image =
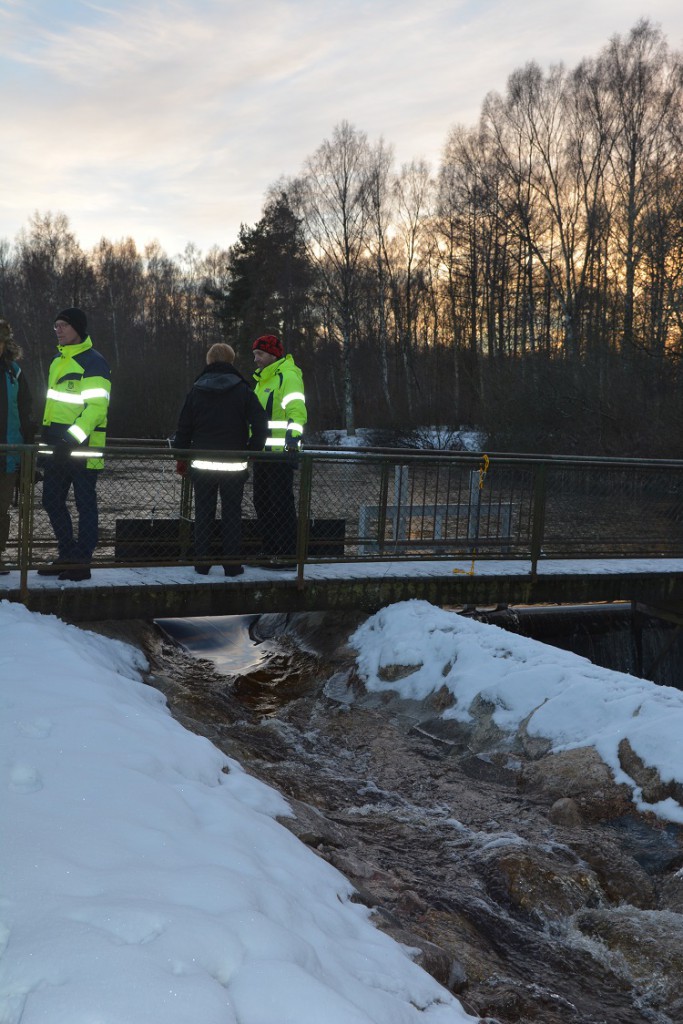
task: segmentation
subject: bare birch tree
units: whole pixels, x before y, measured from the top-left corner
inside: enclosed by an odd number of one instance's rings
[[[325,141],[306,162],[299,192],[303,226],[312,256],[324,279],[342,351],[344,423],[349,435],[355,435],[354,382],[352,356],[355,335],[360,269],[365,256],[368,239],[369,206],[367,200],[370,152],[366,134],[344,121],[334,128],[331,139]]]

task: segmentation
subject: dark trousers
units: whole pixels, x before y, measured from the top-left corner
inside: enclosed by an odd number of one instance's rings
[[[98,510],[96,488],[99,471],[86,468],[80,461],[73,458],[65,462],[45,461],[42,504],[49,517],[57,542],[59,559],[70,562],[89,563],[98,541]],[[68,491],[73,487],[74,500],[78,514],[78,531],[75,537],[72,518],[67,503]]]
[[[267,556],[280,556],[295,557],[297,544],[297,514],[294,496],[294,467],[287,462],[264,462],[253,463],[253,501],[264,551]]]
[[[17,477],[17,472],[6,473],[0,470],[0,558],[5,548],[9,537],[10,523],[9,509],[14,493]]]
[[[241,542],[241,512],[244,484],[247,476],[246,472],[218,472],[194,470],[192,476],[195,500],[195,522],[194,551],[197,559],[204,559],[210,557],[218,497],[220,493],[221,511],[221,534],[223,558],[227,560],[239,557]]]

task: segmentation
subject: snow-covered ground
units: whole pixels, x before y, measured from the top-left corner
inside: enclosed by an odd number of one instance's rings
[[[471,1019],[456,999],[414,963],[406,950],[372,926],[367,908],[350,901],[352,885],[274,819],[291,813],[280,794],[251,777],[207,740],[189,732],[171,717],[159,692],[141,682],[143,658],[134,648],[0,601],[0,742],[2,753],[0,879],[0,1022],[7,1024],[289,1024],[451,1024]]]
[[[186,731],[167,711],[163,696],[142,682],[144,659],[134,648],[0,601],[0,740],[2,747],[0,878],[0,1023],[5,1024],[188,1024],[453,1024],[470,1019],[456,999],[413,963],[407,951],[373,927],[368,909],[352,902],[349,881],[297,840],[276,818],[291,813],[280,794],[253,778],[206,739]],[[593,743],[621,781],[629,783],[619,768],[615,750],[622,737],[663,777],[683,782],[683,693],[591,665],[584,659],[418,601],[409,601],[379,611],[354,633],[359,667],[370,689],[392,689],[414,699],[447,685],[457,701],[444,715],[465,718],[477,693],[496,705],[495,720],[510,730],[530,715],[528,730],[551,738],[557,750]],[[672,800],[650,808],[667,820],[683,822],[682,810]],[[383,682],[383,670],[390,666],[413,667],[400,681]]]
[[[446,450],[450,449],[477,452],[483,451],[486,443],[486,436],[483,432],[470,428],[458,428],[431,426],[420,426],[409,432],[405,438],[411,441],[413,447],[421,449]],[[319,436],[321,445],[343,448],[352,448],[371,447],[375,444],[379,431],[367,428],[357,428],[354,434],[350,436],[345,429],[335,429],[322,432]]]

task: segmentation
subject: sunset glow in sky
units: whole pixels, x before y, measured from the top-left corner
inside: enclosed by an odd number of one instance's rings
[[[204,252],[214,243],[224,248],[234,242],[240,223],[252,224],[260,217],[265,189],[283,175],[294,175],[341,120],[395,147],[396,165],[423,157],[436,169],[450,127],[475,124],[486,92],[503,91],[509,73],[528,62],[574,64],[597,53],[614,34],[625,35],[643,15],[662,28],[672,49],[683,48],[683,4],[678,0],[520,0],[515,5],[502,0],[337,0],[323,5],[315,0],[109,0],[0,0],[0,86],[3,97],[0,238],[11,242],[33,212],[65,212],[81,245],[132,236],[140,247],[156,238],[172,257],[192,241]]]

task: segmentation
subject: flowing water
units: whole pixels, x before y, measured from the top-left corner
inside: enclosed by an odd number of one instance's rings
[[[683,1020],[683,843],[682,830],[635,816],[615,789],[605,786],[605,813],[555,820],[556,794],[547,783],[549,772],[519,749],[503,749],[480,727],[475,735],[446,730],[440,717],[442,695],[425,702],[402,701],[390,695],[367,694],[355,674],[353,658],[346,641],[359,619],[315,615],[162,621],[158,632],[142,629],[135,639],[144,647],[153,667],[149,681],[164,692],[174,715],[287,796],[296,817],[282,822],[322,857],[339,868],[356,886],[359,900],[372,907],[379,926],[414,949],[421,965],[457,994],[469,1012],[500,1024],[677,1024]],[[570,789],[584,786],[595,766],[578,759]]]

